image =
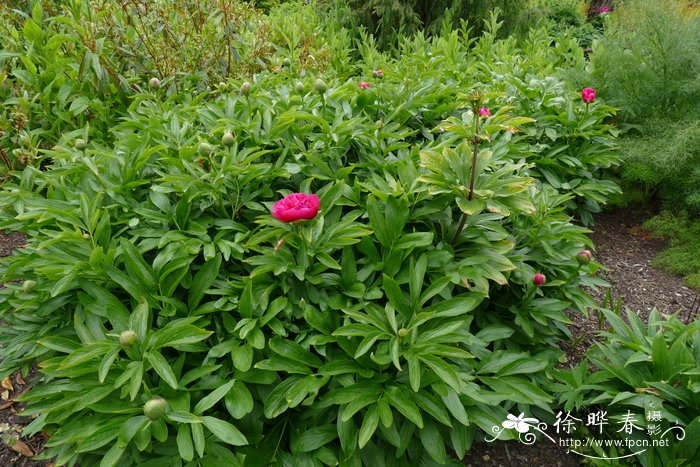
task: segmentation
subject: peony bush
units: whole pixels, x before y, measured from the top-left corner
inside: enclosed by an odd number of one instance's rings
[[[91,126],[58,135],[56,145],[36,155],[42,163],[17,172],[0,193],[0,228],[25,232],[29,244],[0,262],[6,284],[0,291],[0,315],[4,322],[2,376],[38,363],[42,381],[25,396],[27,415],[37,416],[25,431],[49,433],[45,457],[60,465],[334,465],[450,463],[452,452],[458,458],[515,411],[543,419],[552,413],[553,397],[542,389],[562,353],[555,344],[568,336],[566,312],[585,312],[594,302],[580,287],[601,285],[595,261],[581,262],[582,249],[592,247],[585,228],[572,222],[572,214],[582,213],[577,187],[597,181],[602,167],[616,163],[609,154],[611,129],[602,122],[612,111],[599,101],[583,104],[578,91],[542,77],[517,90],[507,87],[525,80],[525,70],[504,78],[493,64],[495,54],[526,54],[486,36],[473,47],[455,32],[429,41],[419,37],[402,45],[407,53],[395,61],[381,54],[382,64],[360,61],[354,77],[270,72],[198,93],[165,93],[161,87],[144,87],[132,95],[128,111],[106,131]],[[547,161],[582,148],[582,162],[573,171]]]

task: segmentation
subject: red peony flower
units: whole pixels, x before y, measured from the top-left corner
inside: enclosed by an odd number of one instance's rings
[[[488,117],[491,116],[491,113],[489,109],[484,107],[480,107],[478,112],[480,116],[484,116]]]
[[[532,279],[533,284],[538,287],[544,285],[546,281],[546,277],[545,275],[540,273],[535,273]]]
[[[383,71],[380,69],[378,69],[374,71],[374,76],[381,79],[382,77],[383,79]]]
[[[587,103],[592,103],[590,102],[596,101],[595,100],[597,96],[596,90],[592,88],[584,88],[581,92],[581,96],[583,101]]]
[[[318,196],[314,194],[297,193],[293,193],[274,203],[271,212],[272,216],[283,222],[291,222],[302,219],[313,219],[317,214],[320,207],[320,200]]]
[[[363,81],[358,84],[359,87],[363,89],[366,89],[371,87],[371,84]]]

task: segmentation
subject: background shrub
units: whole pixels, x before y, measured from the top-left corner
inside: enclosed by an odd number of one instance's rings
[[[608,96],[610,103],[621,108],[621,116],[626,120],[639,120],[650,117],[671,116],[679,117],[687,112],[696,113],[700,105],[700,84],[697,79],[700,68],[700,38],[696,32],[700,27],[700,15],[684,1],[667,0],[656,2],[629,0],[624,2],[617,2],[614,13],[608,15],[609,23],[605,29],[604,37],[595,45],[591,60],[593,77],[597,86]]]

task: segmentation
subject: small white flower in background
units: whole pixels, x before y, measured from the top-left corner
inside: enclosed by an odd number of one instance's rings
[[[509,413],[506,421],[502,422],[502,426],[507,429],[516,429],[520,433],[528,433],[530,426],[539,423],[539,420],[534,418],[525,418],[524,412],[517,417]]]

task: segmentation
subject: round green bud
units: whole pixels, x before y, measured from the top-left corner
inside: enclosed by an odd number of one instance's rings
[[[576,255],[576,259],[580,265],[586,265],[590,263],[592,259],[592,255],[590,251],[586,250],[583,250]]]
[[[401,337],[405,337],[408,335],[409,331],[405,328],[400,328],[398,331],[398,336]]]
[[[295,85],[295,91],[296,93],[301,95],[305,94],[306,90],[304,84],[301,82],[297,82]]]
[[[291,65],[291,60],[288,58],[284,58],[282,64],[283,67],[290,67]]]
[[[129,346],[135,343],[137,339],[137,334],[132,330],[125,330],[120,334],[119,341],[122,346]]]
[[[74,148],[80,150],[84,150],[87,146],[87,142],[83,139],[79,139],[76,139],[74,143]]]
[[[212,146],[209,144],[205,142],[201,142],[198,146],[198,152],[202,155],[209,155],[213,150]]]
[[[250,95],[252,90],[251,84],[248,82],[243,82],[241,86],[241,93],[246,97]]]
[[[149,84],[152,87],[157,87],[160,85],[160,81],[158,78],[154,77],[150,79]]]
[[[168,404],[166,400],[162,398],[158,397],[154,397],[145,403],[144,408],[144,413],[149,419],[153,421],[158,420],[163,417],[167,409]]]
[[[32,291],[36,286],[37,282],[33,280],[27,280],[23,282],[22,286],[22,290],[24,293],[28,293]]]
[[[234,144],[235,140],[235,136],[230,132],[226,132],[222,137],[221,142],[224,146],[231,146]]]
[[[322,80],[321,79],[317,79],[314,83],[314,88],[319,94],[323,94],[327,91],[328,87],[326,83]]]

